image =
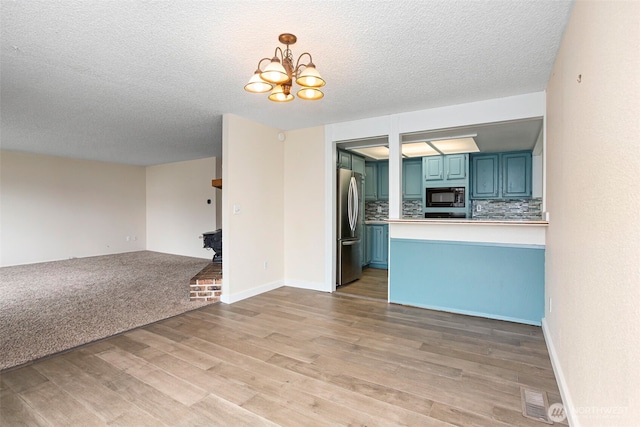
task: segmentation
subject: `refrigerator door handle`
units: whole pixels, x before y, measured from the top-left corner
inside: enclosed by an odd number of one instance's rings
[[[353,212],[354,210],[353,217],[354,217],[353,224],[353,230],[355,231],[357,224],[359,213],[359,197],[357,181],[354,176],[351,179],[351,183],[353,186],[354,192],[353,190],[354,203]]]
[[[357,197],[358,193],[358,189],[356,185],[356,179],[352,176],[349,182],[349,192],[347,198],[347,212],[349,216],[349,227],[353,233],[356,228],[356,220],[358,217],[358,199]]]
[[[360,243],[360,241],[358,240],[351,240],[347,241],[344,241],[340,243],[344,246],[350,246],[355,245]]]

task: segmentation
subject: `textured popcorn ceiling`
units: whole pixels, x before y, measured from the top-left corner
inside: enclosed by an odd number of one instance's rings
[[[436,1],[242,1],[181,1],[1,0],[1,143],[3,149],[144,165],[221,155],[221,114],[231,113],[284,130],[545,90],[571,6],[572,1]],[[272,56],[281,32],[297,34],[299,42],[291,47],[295,58],[307,50],[327,82],[323,101],[310,102],[297,99],[285,105],[269,102],[266,95],[247,94],[243,89],[261,57]]]

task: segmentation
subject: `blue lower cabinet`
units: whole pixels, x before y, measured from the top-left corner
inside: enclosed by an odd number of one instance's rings
[[[374,268],[387,269],[388,267],[388,224],[376,224],[374,225],[367,225],[367,237],[368,253],[367,257],[370,257],[369,265]]]
[[[545,250],[543,246],[527,245],[507,245],[484,243],[416,240],[392,238],[390,244],[389,302],[410,305],[431,309],[535,325],[540,325],[544,314],[544,292]]]
[[[371,262],[371,253],[372,231],[372,227],[368,225],[366,226],[365,227],[365,236],[364,253],[364,257],[363,266],[365,265],[369,265]]]

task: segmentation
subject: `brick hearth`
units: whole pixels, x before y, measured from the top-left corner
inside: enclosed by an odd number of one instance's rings
[[[220,301],[222,282],[222,263],[210,263],[195,276],[190,280],[190,301],[211,301],[215,302]]]

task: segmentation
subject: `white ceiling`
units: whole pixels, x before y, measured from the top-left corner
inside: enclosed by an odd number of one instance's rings
[[[221,114],[232,113],[282,130],[286,130],[545,90],[573,1],[564,0],[482,1],[429,0],[399,1],[245,1],[241,0],[189,1],[1,0],[1,143],[3,149],[141,165],[148,165],[221,155]],[[261,58],[272,56],[280,33],[290,32],[298,36],[298,43],[291,47],[295,58],[307,50],[326,82],[324,99],[314,102],[298,100],[285,104],[270,103],[265,95],[249,94],[242,89]]]

